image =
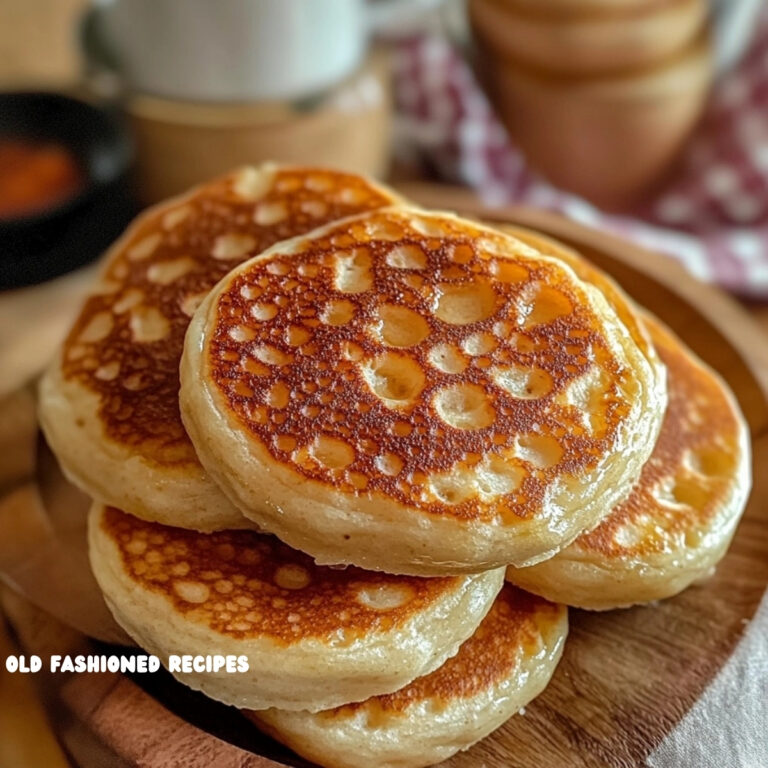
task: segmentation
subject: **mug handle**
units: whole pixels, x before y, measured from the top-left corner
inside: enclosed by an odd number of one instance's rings
[[[756,24],[756,19],[763,5],[763,0],[741,0],[737,2],[730,0],[711,0],[711,8],[713,20],[715,43],[715,66],[717,74],[721,75],[738,63],[752,39]]]
[[[84,78],[91,91],[101,98],[107,101],[117,100],[122,93],[123,87],[120,71],[119,62],[104,39],[101,25],[102,7],[108,3],[100,2],[95,3],[85,10],[80,20],[79,29],[79,40],[84,62]]]
[[[366,18],[368,30],[375,34],[399,35],[411,33],[419,30],[429,12],[437,9],[443,4],[444,0],[376,0],[367,4],[366,11]]]

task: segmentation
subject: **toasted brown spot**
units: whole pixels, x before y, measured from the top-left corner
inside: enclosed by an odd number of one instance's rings
[[[238,638],[264,637],[288,645],[310,638],[331,641],[342,629],[350,640],[398,629],[412,618],[461,587],[461,578],[428,578],[404,577],[364,571],[351,566],[343,571],[316,565],[309,557],[287,547],[273,537],[249,531],[232,531],[204,534],[142,521],[110,507],[102,518],[101,527],[118,548],[122,564],[137,589],[147,589],[168,599],[170,609],[223,635]]]

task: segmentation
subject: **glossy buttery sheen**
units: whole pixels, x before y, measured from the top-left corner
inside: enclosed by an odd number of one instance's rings
[[[248,656],[248,673],[175,673],[181,682],[227,704],[252,709],[323,709],[393,691],[436,669],[470,637],[490,608],[503,583],[504,569],[477,575],[426,579],[372,573],[353,568],[339,570],[315,565],[310,558],[285,546],[273,537],[251,531],[228,531],[206,534],[151,523],[97,504],[92,509],[89,528],[90,559],[94,573],[113,615],[138,644],[167,663],[169,654]]]
[[[243,169],[203,185],[184,196],[154,208],[139,217],[108,254],[101,278],[83,307],[63,345],[61,356],[52,363],[41,383],[40,416],[43,429],[67,476],[93,497],[147,519],[198,530],[251,526],[207,476],[183,427],[178,407],[179,363],[189,319],[204,296],[228,270],[280,240],[304,233],[321,224],[398,201],[394,193],[358,176],[334,171],[268,165]]]
[[[654,367],[598,290],[580,280],[571,268],[506,235],[450,215],[390,207],[278,245],[229,273],[209,295],[193,317],[182,360],[180,397],[183,419],[203,465],[250,519],[323,563],[349,563],[387,572],[435,575],[541,561],[593,526],[627,493],[654,445],[665,402]]]
[[[490,611],[471,638],[462,645],[458,653],[437,670],[392,694],[318,713],[273,710],[246,713],[258,726],[306,758],[326,768],[419,768],[439,762],[485,737],[539,694],[548,683],[561,656],[567,633],[567,609],[507,585],[499,595]]]

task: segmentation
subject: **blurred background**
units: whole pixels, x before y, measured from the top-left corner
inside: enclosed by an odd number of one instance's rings
[[[76,290],[59,286],[77,283],[84,266],[99,256],[140,209],[241,163],[270,160],[338,166],[396,182],[416,180],[463,186],[487,205],[520,204],[550,209],[589,226],[610,230],[680,260],[692,274],[753,301],[768,299],[768,6],[757,0],[231,0],[1,0],[0,19],[0,348],[6,349],[24,287],[35,286],[34,301],[64,312]],[[47,327],[33,338],[57,339],[61,329]]]
[[[768,298],[768,4],[755,0],[239,0],[1,0],[0,11],[0,395],[33,374],[58,341],[90,277],[89,267],[140,209],[240,164],[269,160],[337,166],[398,183],[416,181],[463,187],[465,198],[491,206],[522,205],[548,209],[586,225],[613,232],[677,259],[696,277],[732,291],[768,319],[761,306]]]
[[[77,266],[102,251],[137,209],[241,163],[267,159],[334,165],[382,177],[431,179],[468,186],[490,204],[523,203],[553,209],[588,224],[617,230],[681,260],[694,274],[749,297],[768,295],[768,11],[760,0],[342,0],[219,0],[2,0],[0,11],[0,226],[5,254],[0,267],[0,287],[33,283]],[[52,213],[70,203],[65,243]],[[77,201],[90,211],[86,228],[77,227]],[[39,95],[40,91],[76,98],[85,105]],[[32,234],[18,223],[38,218]]]

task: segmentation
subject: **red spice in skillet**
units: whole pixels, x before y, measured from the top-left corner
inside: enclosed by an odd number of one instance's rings
[[[83,172],[72,153],[63,146],[51,143],[38,143],[24,139],[5,137],[0,139],[0,219],[8,219],[33,214],[56,205],[75,195],[83,187],[85,180]]]

